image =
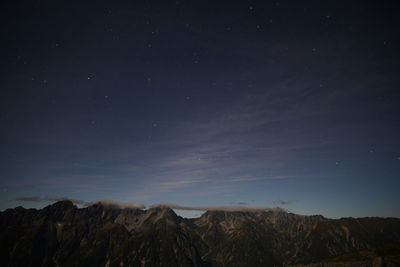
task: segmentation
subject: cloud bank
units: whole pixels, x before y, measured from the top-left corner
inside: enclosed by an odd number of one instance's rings
[[[234,212],[241,211],[250,212],[271,211],[283,211],[283,209],[276,207],[254,206],[183,206],[172,203],[161,203],[150,206],[150,208],[168,208],[182,210],[206,211],[223,211]]]
[[[150,208],[169,208],[179,210],[204,211],[216,211],[239,212],[249,212],[272,211],[284,211],[284,209],[277,207],[255,206],[248,206],[240,205],[224,206],[220,205],[200,206],[185,206],[167,202],[163,202],[157,204],[151,205]],[[81,200],[74,199],[62,197],[44,197],[33,196],[29,197],[19,197],[14,200],[20,201],[33,202],[40,202],[44,201],[53,202],[68,200],[75,204],[80,205],[87,207],[97,204],[101,204],[108,207],[112,207],[122,209],[145,209],[146,207],[142,203],[134,202],[122,202],[104,199],[105,200],[97,200],[88,202]]]

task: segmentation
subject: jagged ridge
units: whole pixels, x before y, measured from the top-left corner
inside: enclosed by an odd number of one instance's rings
[[[80,210],[68,201],[61,201],[40,210],[21,208],[9,209],[0,213],[0,240],[1,256],[6,266],[280,266],[284,265],[315,262],[324,258],[348,252],[376,247],[391,243],[400,242],[400,219],[392,218],[344,218],[336,220],[325,218],[321,216],[304,216],[278,211],[240,212],[209,211],[195,219],[187,219],[177,216],[170,208],[154,208],[147,210],[114,208],[99,203]]]

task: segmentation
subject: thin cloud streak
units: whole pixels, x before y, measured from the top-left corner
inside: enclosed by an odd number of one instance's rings
[[[283,200],[275,200],[273,203],[277,205],[288,205],[293,204],[299,202],[296,200],[285,200],[287,201]]]

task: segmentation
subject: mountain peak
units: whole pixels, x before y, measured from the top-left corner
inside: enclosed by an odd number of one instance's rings
[[[179,216],[171,209],[172,208],[160,206],[158,207],[154,207],[150,208],[145,212],[151,214],[156,214],[163,217],[170,217],[174,218]]]
[[[50,206],[50,207],[59,208],[73,208],[74,206],[73,202],[69,200],[65,199],[67,200],[62,200],[58,201],[51,205]]]
[[[77,207],[69,200],[61,200],[45,207],[44,210],[46,210],[50,212],[51,213],[53,213],[57,211],[58,213],[62,213],[73,209]]]

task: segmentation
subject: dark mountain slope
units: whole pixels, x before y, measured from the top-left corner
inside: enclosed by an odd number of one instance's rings
[[[283,212],[234,212],[210,211],[195,219],[185,219],[178,216],[169,208],[157,208],[145,210],[131,209],[120,209],[100,204],[96,204],[80,210],[68,201],[62,201],[40,210],[20,208],[10,209],[0,213],[0,248],[3,266],[253,266],[279,266],[291,264],[303,264],[320,261],[325,258],[351,252],[379,247],[400,241],[400,219],[390,218],[346,218],[335,220],[317,216],[304,216]]]
[[[84,209],[78,209],[66,200],[39,210],[18,208],[6,210],[0,214],[0,245],[1,257],[7,263],[3,266],[143,266],[205,266],[191,240],[196,240],[191,229],[184,229],[179,223],[184,220],[179,217],[171,210],[151,210],[145,211],[128,209],[122,210],[97,204]],[[124,225],[130,219],[137,223]]]
[[[360,266],[367,267],[396,267],[400,266],[400,243],[387,245],[383,247],[372,249],[364,250],[342,254],[324,259],[318,262],[313,263],[304,265],[300,265],[288,266],[289,267],[356,267]]]

